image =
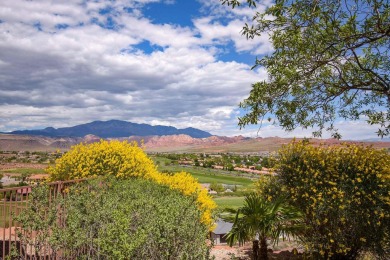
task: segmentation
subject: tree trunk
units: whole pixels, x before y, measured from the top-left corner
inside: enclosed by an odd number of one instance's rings
[[[259,258],[261,260],[268,260],[267,243],[265,236],[263,239],[262,237],[260,241]]]
[[[253,248],[252,246],[253,254],[253,260],[258,260],[259,258],[259,241],[257,240],[253,240]]]

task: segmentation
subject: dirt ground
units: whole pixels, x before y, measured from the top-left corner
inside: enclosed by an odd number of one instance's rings
[[[213,247],[211,251],[211,255],[215,257],[216,260],[227,260],[234,259],[234,257],[236,257],[240,259],[250,259],[250,255],[251,246],[247,245],[240,247],[234,246],[236,247],[231,247],[224,245],[218,245]]]
[[[211,251],[211,255],[215,257],[215,260],[233,260],[231,259],[239,260],[237,259],[244,260],[251,260],[251,255],[252,247],[251,243],[246,243],[245,245],[240,247],[236,246],[231,247],[226,245],[217,245],[213,247]],[[281,241],[278,245],[274,246],[269,246],[269,259],[281,260],[285,260],[302,259],[299,255],[295,255],[293,252],[294,248],[297,248],[298,252],[302,251],[298,244],[290,241]]]
[[[7,169],[25,168],[36,169],[43,169],[47,168],[48,165],[46,164],[28,163],[7,163],[1,164],[0,162],[0,169],[4,170]]]

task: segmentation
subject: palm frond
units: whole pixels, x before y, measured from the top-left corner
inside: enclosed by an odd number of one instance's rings
[[[232,229],[227,235],[227,239],[230,246],[237,242],[241,244],[249,240],[254,239],[256,235],[269,238],[275,242],[276,244],[280,236],[286,237],[297,235],[302,232],[303,227],[302,218],[302,214],[297,210],[286,203],[287,199],[285,197],[281,197],[273,201],[269,201],[255,193],[250,193],[245,198],[243,206],[236,211],[234,211],[236,214]]]

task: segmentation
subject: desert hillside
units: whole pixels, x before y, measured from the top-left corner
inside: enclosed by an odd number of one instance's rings
[[[283,145],[292,141],[291,138],[270,137],[264,138],[260,137],[256,138],[249,138],[241,136],[232,137],[214,136],[203,138],[195,138],[181,134],[182,135],[159,136],[149,136],[141,137],[137,136],[126,138],[117,138],[121,140],[136,141],[141,144],[142,141],[147,152],[238,152],[264,153],[275,151]],[[63,137],[59,138],[55,137],[4,134],[0,134],[0,150],[5,151],[54,151],[59,150],[64,151],[68,150],[71,146],[81,142],[88,143],[99,141],[102,138],[92,135],[87,135],[84,137],[78,137],[74,138],[68,137]],[[338,145],[342,143],[361,143],[367,145],[371,145],[377,148],[390,148],[390,142],[383,141],[379,142],[343,141],[331,139],[310,139],[311,142],[317,144],[323,143],[331,145]]]

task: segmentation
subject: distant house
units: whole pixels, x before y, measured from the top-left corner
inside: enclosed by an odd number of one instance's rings
[[[21,187],[20,189],[16,190],[16,194],[10,194],[7,199],[7,200],[16,201],[22,201],[24,196],[25,197],[28,196],[32,191],[31,187]]]
[[[260,174],[258,175],[264,174],[268,175],[269,174],[274,175],[274,173],[272,173],[269,169],[265,168],[264,168],[261,170],[253,170],[249,168],[235,167],[234,170],[237,171],[251,173],[256,174]]]
[[[19,189],[15,192],[19,195],[25,196],[29,194],[30,194],[32,190],[31,187],[23,187]]]
[[[213,241],[214,241],[214,245],[226,244],[227,243],[225,235],[232,229],[233,223],[222,221],[224,220],[218,220],[216,223],[216,227],[214,231],[210,232],[210,236]]]
[[[192,161],[186,160],[185,160],[178,161],[178,164],[181,165],[192,165],[195,163]]]

